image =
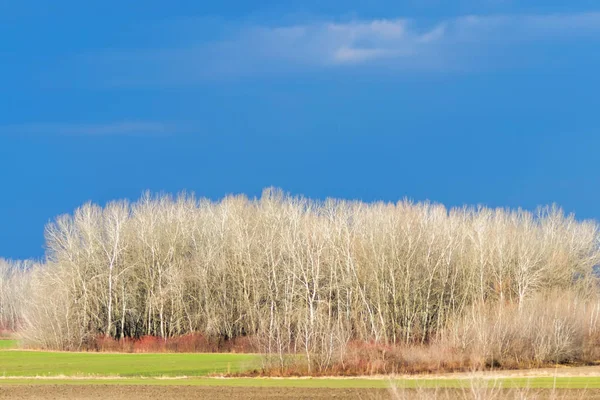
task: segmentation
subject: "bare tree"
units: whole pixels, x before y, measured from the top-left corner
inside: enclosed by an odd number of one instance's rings
[[[589,290],[594,285],[593,268],[600,260],[597,225],[565,215],[556,207],[541,209],[536,213],[479,207],[450,209],[426,202],[368,203],[335,200],[317,201],[285,195],[281,190],[267,189],[259,200],[233,195],[216,202],[183,194],[178,197],[145,195],[135,203],[114,202],[102,207],[86,203],[71,216],[60,216],[46,228],[47,262],[29,273],[27,301],[10,321],[22,319],[24,336],[35,345],[53,348],[79,348],[98,335],[120,338],[153,335],[163,337],[199,332],[222,340],[245,336],[255,336],[283,367],[288,353],[303,352],[310,368],[323,368],[343,356],[348,341],[357,340],[396,344],[427,344],[461,318],[473,317],[472,310],[507,303],[523,307],[530,299],[553,290]],[[7,319],[7,304],[18,304],[6,290],[7,272],[0,273],[0,318]]]

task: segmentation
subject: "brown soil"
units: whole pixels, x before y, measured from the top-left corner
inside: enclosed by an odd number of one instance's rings
[[[11,385],[9,386],[0,386],[0,399],[29,400],[53,399],[118,400],[157,399],[165,400],[170,399],[184,400],[193,399],[212,399],[216,400],[249,399],[327,399],[331,398],[344,399],[386,399],[391,397],[389,391],[384,389],[318,389],[280,388],[208,387],[178,386],[131,386],[97,385]]]
[[[28,400],[49,399],[119,400],[158,399],[162,400],[171,399],[183,400],[194,399],[202,399],[229,400],[241,398],[246,399],[379,399],[391,399],[395,396],[387,389],[317,389],[295,388],[253,388],[166,386],[127,386],[105,385],[14,385],[0,386],[0,399]],[[541,390],[531,394],[537,399],[561,399],[568,400],[583,399],[600,400],[600,391],[580,390],[561,390],[554,392]],[[447,394],[437,392],[439,399],[461,398],[466,393],[449,389]],[[411,389],[403,392],[397,398],[412,398]],[[493,398],[500,400],[504,397],[500,395]]]

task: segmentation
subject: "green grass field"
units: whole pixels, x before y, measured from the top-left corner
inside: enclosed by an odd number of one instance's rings
[[[49,384],[82,385],[93,384],[183,386],[277,387],[316,388],[388,388],[393,385],[403,388],[458,388],[469,387],[475,382],[479,385],[508,388],[580,388],[593,389],[600,388],[600,377],[581,376],[565,377],[507,378],[493,379],[489,378],[473,380],[467,378],[453,379],[434,379],[425,377],[406,379],[375,378],[371,379],[360,378],[354,379],[326,378],[289,379],[243,378],[207,378],[208,374],[240,371],[260,366],[260,356],[247,354],[132,354],[45,352],[13,350],[0,351],[0,385],[25,384]],[[189,377],[184,379],[159,379],[171,377]]]
[[[0,376],[24,376],[29,377],[74,376],[83,377],[87,376],[100,377],[104,376],[115,377],[149,377],[204,376],[214,373],[236,372],[244,369],[255,368],[260,365],[260,356],[245,354],[186,354],[182,353],[148,354],[81,353],[24,351],[10,350],[0,352]]]

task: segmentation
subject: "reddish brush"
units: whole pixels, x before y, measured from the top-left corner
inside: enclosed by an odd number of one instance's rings
[[[136,339],[126,338],[119,340],[103,336],[99,336],[93,339],[86,347],[87,350],[103,352],[151,353],[173,352],[174,353],[192,353],[196,352],[209,353],[221,352],[240,353],[251,353],[258,352],[252,338],[242,337],[229,340],[217,339],[210,338],[198,333],[193,334],[168,338],[162,338],[155,336],[146,336]]]
[[[9,338],[14,336],[14,332],[10,330],[6,329],[3,329],[1,326],[0,329],[0,338]]]

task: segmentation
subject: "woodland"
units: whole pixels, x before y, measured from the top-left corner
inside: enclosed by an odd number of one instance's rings
[[[265,370],[302,374],[335,373],[344,374],[467,369],[474,367],[516,367],[562,363],[590,363],[597,359],[600,340],[600,301],[596,268],[600,261],[600,238],[596,221],[581,221],[552,205],[531,211],[475,207],[448,208],[439,204],[403,200],[396,203],[306,199],[271,188],[253,200],[239,194],[214,201],[183,193],[177,196],[145,194],[137,201],[114,201],[103,206],[87,203],[68,215],[59,216],[45,228],[46,251],[43,261],[0,261],[0,329],[18,336],[26,348],[75,351],[101,349],[98,344],[135,342],[150,337],[166,342],[196,335],[224,350],[223,343],[248,342],[248,350],[265,354]]]

